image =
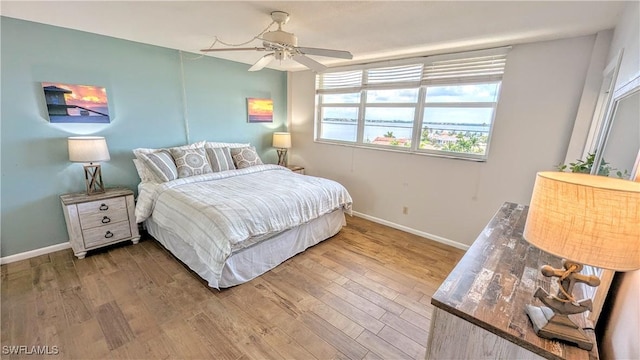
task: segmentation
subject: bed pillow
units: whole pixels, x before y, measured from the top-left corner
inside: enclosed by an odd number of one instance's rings
[[[189,149],[171,148],[169,150],[174,159],[178,174],[178,178],[182,178],[210,173],[213,172],[207,160],[205,149],[201,147],[202,148]]]
[[[164,182],[166,177],[156,176],[157,170],[152,169],[147,166],[148,160],[144,158],[145,155],[155,153],[162,151],[168,151],[168,148],[137,148],[132,150],[137,160],[141,160],[136,164],[137,171],[144,183],[144,180],[141,173],[151,174],[151,181],[156,182]],[[189,149],[202,148],[206,142],[204,141],[194,143],[173,148],[177,149]],[[144,169],[138,169],[138,166],[142,167]]]
[[[234,148],[249,147],[251,143],[237,143],[217,142],[205,142],[205,148],[224,148],[222,147]]]
[[[178,172],[172,156],[170,152],[166,150],[161,150],[156,152],[145,154],[141,154],[142,160],[145,166],[147,166],[155,176],[163,182],[174,180],[178,177]]]
[[[142,160],[141,156],[144,155],[161,151],[162,150],[168,150],[168,148],[156,148],[158,149],[150,148],[137,148],[132,150],[134,154],[137,158]],[[190,149],[201,148],[205,145],[205,141],[202,141],[194,143],[177,147],[173,147],[173,148],[178,149]]]
[[[230,149],[227,147],[221,147],[217,148],[205,146],[206,153],[213,172],[217,172],[231,170],[236,169],[235,165],[231,156]]]
[[[149,182],[154,182],[156,183],[161,182],[148,167],[144,165],[143,161],[139,159],[132,159],[133,162],[137,172],[140,178],[142,183]]]
[[[263,163],[257,153],[254,146],[249,147],[231,148],[230,152],[234,162],[237,169],[240,169],[256,165],[262,165]]]

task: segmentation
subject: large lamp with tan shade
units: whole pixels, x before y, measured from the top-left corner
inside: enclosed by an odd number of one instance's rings
[[[527,305],[526,311],[538,335],[544,338],[564,340],[576,344],[582,349],[591,350],[593,345],[581,328],[567,316],[591,310],[591,299],[577,301],[572,294],[573,286],[579,282],[598,287],[600,281],[596,276],[579,274],[584,264],[617,271],[628,271],[640,268],[640,183],[627,180],[576,173],[552,172],[541,172],[537,175],[523,236],[529,243],[546,252],[564,258],[562,270],[545,265],[541,269],[543,276],[558,277],[559,290],[557,295],[551,295],[539,287],[534,295],[546,306],[540,307]]]
[[[99,162],[111,160],[105,138],[96,136],[82,136],[80,137],[68,137],[68,143],[69,161],[84,163],[84,169],[87,194],[91,195],[104,192],[105,191],[102,179],[101,168]]]

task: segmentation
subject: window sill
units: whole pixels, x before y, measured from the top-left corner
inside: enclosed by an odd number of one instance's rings
[[[461,156],[453,153],[441,152],[434,152],[418,151],[407,149],[388,147],[376,145],[357,144],[337,141],[333,141],[321,139],[315,139],[314,142],[319,144],[343,146],[344,147],[358,148],[372,150],[406,154],[441,158],[445,158],[457,160],[463,160],[475,162],[487,162],[487,156]]]

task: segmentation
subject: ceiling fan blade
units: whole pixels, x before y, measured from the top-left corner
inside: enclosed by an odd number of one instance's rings
[[[271,53],[264,56],[260,59],[252,66],[250,67],[248,71],[258,71],[262,69],[273,60],[275,54]]]
[[[242,51],[251,50],[262,51],[266,51],[267,49],[263,47],[262,48],[258,47],[256,47],[234,48],[230,47],[231,48],[211,48],[203,49],[199,50],[202,52],[206,52],[227,51]]]
[[[352,59],[353,55],[348,51],[317,48],[300,47],[295,48],[303,54],[308,55],[316,55],[321,56],[338,58],[347,59]]]
[[[316,72],[316,73],[320,73],[326,70],[328,68],[327,67],[316,61],[310,58],[300,54],[292,56],[292,60],[293,60],[299,63]]]

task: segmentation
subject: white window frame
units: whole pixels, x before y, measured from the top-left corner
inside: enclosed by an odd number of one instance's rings
[[[463,159],[477,161],[484,161],[488,158],[497,109],[502,88],[502,73],[496,75],[492,74],[469,77],[453,77],[430,79],[425,80],[426,76],[423,74],[422,81],[416,83],[410,82],[403,82],[367,85],[367,70],[406,65],[423,64],[423,68],[445,61],[463,61],[467,59],[482,56],[501,56],[504,63],[509,47],[502,48],[407,59],[336,68],[331,69],[322,74],[318,74],[316,79],[316,107],[314,139],[315,142],[356,147],[362,147],[424,155]],[[487,139],[487,144],[484,154],[467,153],[432,149],[419,149],[420,141],[424,124],[424,110],[428,107],[446,107],[459,108],[468,107],[492,109],[492,116]],[[366,107],[405,108],[415,107],[410,147],[366,143],[364,137]],[[482,84],[500,84],[495,102],[466,102],[426,103],[427,88],[431,86],[452,86]],[[357,107],[358,111],[356,141],[347,141],[322,138],[322,111],[324,107]],[[367,103],[367,90],[403,89],[418,88],[418,97],[416,103]],[[320,89],[320,77],[328,73],[362,70],[362,83],[357,86],[329,89]],[[344,94],[360,92],[360,103],[322,103],[322,94]]]

